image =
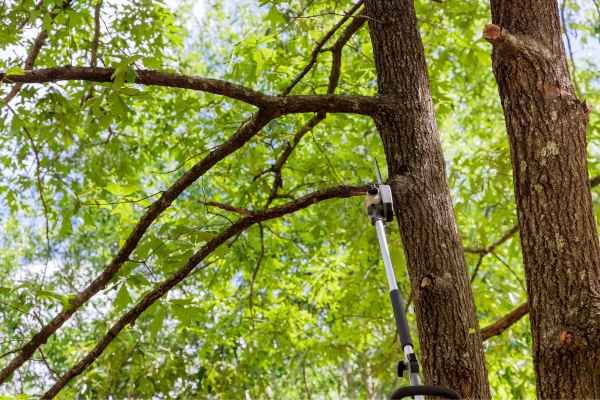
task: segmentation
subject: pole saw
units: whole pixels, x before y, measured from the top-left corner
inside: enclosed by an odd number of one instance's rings
[[[404,309],[404,301],[399,292],[389,251],[385,230],[385,224],[393,220],[393,204],[391,188],[383,183],[379,169],[375,161],[375,166],[377,178],[377,184],[368,185],[365,204],[369,218],[375,227],[384,264],[389,287],[389,292],[394,314],[399,340],[404,356],[404,360],[399,362],[397,371],[398,377],[403,377],[404,371],[408,373],[410,385],[396,390],[391,396],[391,400],[413,397],[417,400],[424,400],[424,396],[435,396],[450,399],[460,399],[459,395],[453,390],[438,386],[424,385],[420,384],[419,365],[413,346],[407,319]]]

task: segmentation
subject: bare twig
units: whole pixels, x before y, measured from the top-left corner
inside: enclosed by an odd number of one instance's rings
[[[41,357],[41,360],[54,379],[58,379],[60,375],[57,372],[49,363],[41,347],[38,351]]]
[[[186,278],[200,263],[218,247],[255,224],[296,212],[318,202],[334,198],[350,197],[363,194],[366,189],[365,186],[339,186],[314,192],[283,205],[267,209],[242,218],[213,238],[189,258],[185,265],[170,277],[162,282],[149,292],[133,307],[120,318],[116,322],[89,353],[88,353],[74,366],[61,377],[42,397],[42,399],[50,399],[57,395],[62,388],[72,379],[80,374],[101,355],[106,348],[126,326],[134,322],[144,311],[158,300],[176,285]]]
[[[21,349],[21,347],[20,347],[13,349],[1,354],[0,355],[0,359],[4,358],[12,354],[19,352]]]
[[[275,164],[271,167],[270,171],[274,176],[274,180],[270,193],[265,206],[269,206],[278,194],[278,190],[283,187],[282,170],[283,166],[304,135],[309,132],[318,124],[325,119],[326,113],[318,113],[314,116],[296,132],[291,142],[287,144],[284,150],[280,155]]]
[[[83,206],[97,206],[116,205],[121,204],[138,203],[158,195],[164,193],[164,191],[158,191],[158,192],[147,195],[140,198],[130,200],[126,200],[110,202],[102,202],[104,203],[96,202],[81,202],[80,200],[79,204]]]

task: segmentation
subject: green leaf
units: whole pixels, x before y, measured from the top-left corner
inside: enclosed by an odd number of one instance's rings
[[[23,68],[16,66],[15,66],[7,69],[5,72],[6,75],[21,76],[25,75],[25,72]]]
[[[148,328],[150,335],[152,339],[156,338],[157,334],[162,327],[167,314],[165,308],[161,306],[157,306],[154,312],[154,316]]]
[[[134,193],[138,192],[142,190],[141,186],[138,184],[123,185],[119,185],[114,183],[110,183],[106,185],[105,189],[113,194],[121,196],[128,196]]]
[[[116,312],[123,310],[126,306],[132,302],[132,299],[126,286],[126,284],[122,284],[116,296],[114,304]]]

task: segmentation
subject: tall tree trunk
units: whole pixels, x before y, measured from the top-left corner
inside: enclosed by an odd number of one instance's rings
[[[441,385],[454,389],[466,398],[486,399],[490,397],[481,339],[479,335],[474,303],[468,279],[462,244],[457,230],[451,197],[446,178],[445,169],[429,85],[423,47],[418,30],[414,7],[412,0],[368,0],[366,4],[378,78],[379,95],[397,99],[397,106],[382,111],[374,118],[384,145],[400,230],[405,249],[416,311],[425,381],[429,384]]]
[[[592,205],[586,158],[586,133],[589,110],[585,103],[577,99],[569,74],[561,34],[558,4],[555,0],[491,0],[493,24],[486,26],[483,36],[493,44],[493,66],[502,102],[510,144],[519,224],[528,291],[538,397],[544,399],[600,399],[600,249]]]

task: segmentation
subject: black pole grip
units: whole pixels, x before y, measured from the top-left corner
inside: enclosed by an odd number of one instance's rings
[[[403,348],[407,345],[412,345],[412,341],[407,320],[406,315],[404,309],[404,302],[401,297],[397,288],[389,292],[392,304],[398,332],[399,337],[402,348]]]
[[[397,389],[391,396],[391,400],[395,400],[402,399],[408,397],[412,397],[420,395],[425,396],[434,396],[449,399],[455,399],[460,400],[461,398],[459,394],[453,390],[447,388],[436,386],[424,385],[419,386],[409,386]]]

